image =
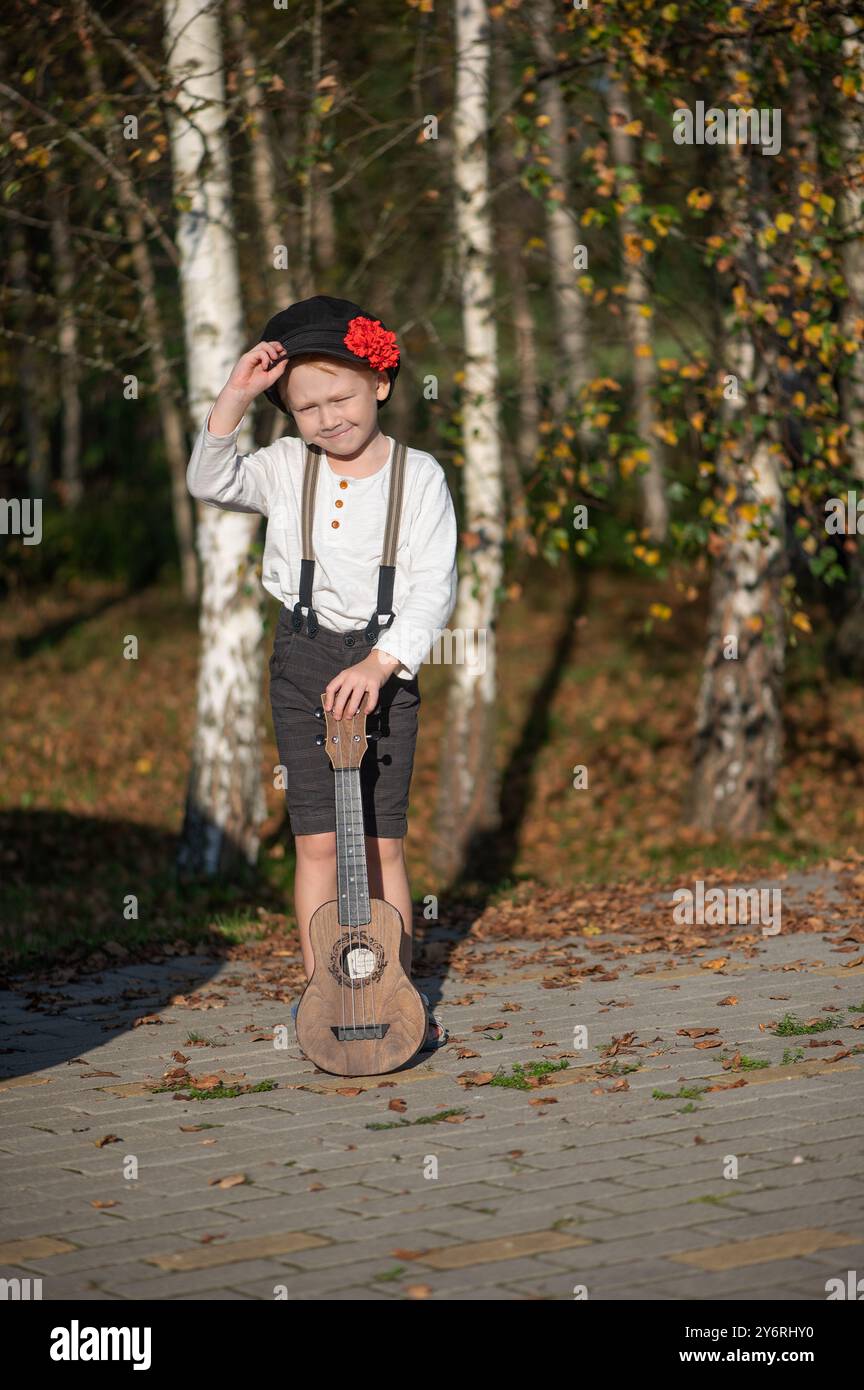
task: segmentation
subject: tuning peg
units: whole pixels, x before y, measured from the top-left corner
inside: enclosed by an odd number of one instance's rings
[[[322,734],[315,735],[315,744],[319,747],[323,746],[326,742],[326,736]]]
[[[367,741],[377,741],[381,736],[380,732],[376,731],[367,731],[366,735]]]
[[[321,721],[324,717],[324,711],[323,706],[319,705],[314,709],[314,716]]]

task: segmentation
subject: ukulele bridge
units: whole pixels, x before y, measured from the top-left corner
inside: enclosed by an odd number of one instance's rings
[[[366,1040],[382,1040],[389,1029],[389,1023],[380,1023],[357,1026],[332,1026],[331,1030],[338,1041],[343,1042]]]

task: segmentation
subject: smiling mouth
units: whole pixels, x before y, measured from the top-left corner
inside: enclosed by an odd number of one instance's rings
[[[329,441],[340,437],[351,430],[354,427],[348,426],[337,434],[329,436],[324,436],[325,439]]]

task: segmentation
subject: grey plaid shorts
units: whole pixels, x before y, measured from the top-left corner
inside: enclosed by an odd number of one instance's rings
[[[329,681],[342,670],[363,660],[371,649],[361,628],[340,632],[320,625],[314,638],[293,629],[291,609],[283,605],[277,625],[270,665],[270,702],[280,762],[285,769],[285,796],[292,833],[296,836],[336,830],[334,772],[324,747],[316,745],[316,735],[325,732],[325,724],[313,714]],[[370,836],[403,838],[407,833],[407,816],[421,699],[418,678],[402,681],[393,674],[381,686],[378,706],[367,718],[367,730],[380,730],[381,738],[370,743],[360,765],[365,834]]]

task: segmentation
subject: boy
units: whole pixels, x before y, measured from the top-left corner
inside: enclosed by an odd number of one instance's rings
[[[325,691],[324,706],[337,719],[380,707],[387,715],[388,736],[370,746],[360,766],[370,896],[384,899],[400,911],[407,936],[405,968],[410,975],[412,906],[403,853],[420,699],[417,671],[452,613],[457,594],[456,517],[443,470],[431,454],[407,449],[391,596],[381,568],[396,441],[381,433],[376,414],[392,394],[401,356],[394,335],[352,302],[320,295],[293,305],[270,319],[257,346],[239,358],[199,434],[186,473],[192,496],[228,510],[258,511],[268,517],[262,573],[263,586],[283,602],[270,663],[272,711],[280,757],[287,774],[286,800],[297,853],[295,905],[307,978],[314,969],[308,925],[317,906],[336,897],[336,846],[333,780],[328,758],[314,741],[319,725],[310,714]],[[281,412],[292,415],[302,438],[287,437],[242,458],[235,447],[240,424],[253,399],[262,391]],[[303,480],[307,445],[322,449],[313,501],[312,556],[303,556]],[[427,1048],[447,1041],[443,1024],[431,1014]]]

